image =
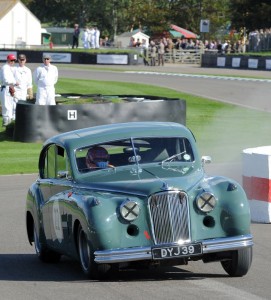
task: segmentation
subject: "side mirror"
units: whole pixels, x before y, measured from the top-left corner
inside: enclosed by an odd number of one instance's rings
[[[63,178],[68,179],[69,179],[69,172],[67,171],[58,171],[57,176],[57,178],[61,179],[65,179]]]
[[[212,160],[210,156],[202,156],[201,161],[203,165],[205,164],[209,164],[213,161]]]

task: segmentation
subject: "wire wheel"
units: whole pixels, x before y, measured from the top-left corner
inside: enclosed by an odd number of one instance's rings
[[[94,279],[104,279],[108,277],[109,275],[109,270],[111,269],[110,265],[106,264],[97,264],[94,260],[94,252],[91,244],[87,237],[87,236],[80,224],[78,231],[78,248],[79,256],[81,267],[83,271],[89,278]]]
[[[78,240],[78,244],[80,260],[81,266],[84,272],[87,274],[90,272],[91,264],[91,252],[87,239],[86,235],[81,226],[79,228]]]

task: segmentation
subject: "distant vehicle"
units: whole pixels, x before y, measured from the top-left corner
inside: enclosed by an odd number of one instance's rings
[[[209,161],[209,156],[200,159],[193,134],[184,126],[176,123],[154,122],[132,122],[130,123],[112,124],[83,129],[58,135],[46,141],[40,154],[39,163],[39,179],[29,187],[26,203],[26,223],[29,242],[34,243],[37,255],[43,262],[57,262],[63,254],[79,260],[84,273],[91,278],[102,278],[113,270],[132,267],[172,265],[182,265],[192,261],[214,262],[220,261],[225,271],[231,276],[244,276],[251,266],[253,240],[250,230],[250,209],[244,190],[237,182],[225,177],[208,177],[205,173],[202,164]]]

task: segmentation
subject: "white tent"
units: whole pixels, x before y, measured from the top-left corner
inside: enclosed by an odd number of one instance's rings
[[[121,48],[124,48],[129,47],[130,41],[133,37],[136,42],[139,38],[140,44],[145,38],[147,47],[149,46],[149,39],[150,37],[139,30],[135,30],[130,32],[125,32],[120,35],[116,37],[116,45]]]
[[[26,46],[41,45],[41,23],[21,1],[17,0],[0,0],[0,48],[11,48],[21,46]]]

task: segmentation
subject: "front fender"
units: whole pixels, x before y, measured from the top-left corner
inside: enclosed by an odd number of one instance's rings
[[[143,199],[129,196],[129,199],[137,202],[140,207],[140,213],[137,219],[132,222],[126,222],[120,215],[119,210],[120,204],[128,198],[124,196],[106,194],[102,195],[103,194],[96,195],[84,205],[88,205],[88,209],[86,209],[89,227],[89,238],[93,244],[93,245],[96,250],[101,249],[109,249],[123,247],[147,246],[151,244],[151,234],[149,224],[149,216],[147,210],[147,206]]]
[[[191,223],[192,239],[194,240],[216,238],[226,237],[250,234],[250,223],[251,221],[249,204],[245,193],[242,187],[236,182],[224,177],[211,177],[204,181],[204,182],[197,191],[197,193],[191,194],[191,207],[190,211],[191,215]],[[215,208],[211,211],[207,213],[204,213],[199,210],[196,205],[196,199],[197,195],[207,190],[215,196],[217,200]]]

